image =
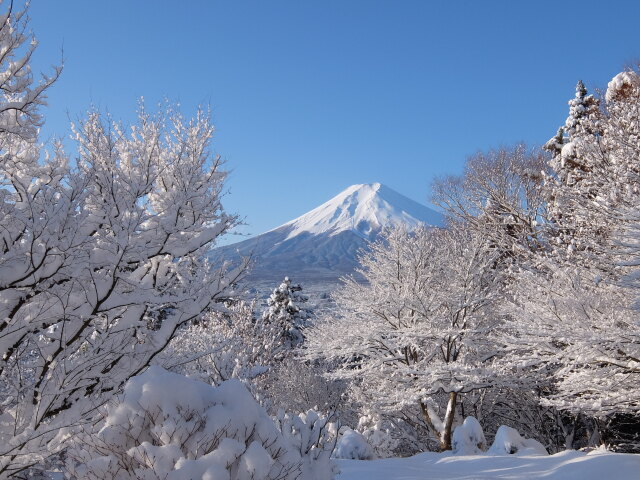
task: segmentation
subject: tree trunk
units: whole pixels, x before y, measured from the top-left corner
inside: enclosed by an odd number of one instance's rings
[[[437,428],[429,414],[429,412],[426,404],[420,402],[420,405],[425,422],[429,428],[438,436],[440,443],[440,451],[451,450],[452,429],[456,406],[458,393],[456,392],[452,392],[449,394],[449,398],[443,424],[438,418],[437,421],[438,427],[442,427],[442,429]]]
[[[430,417],[426,404],[425,404],[420,401],[419,404],[426,424],[427,424],[428,428],[432,430],[439,437],[440,437],[440,433],[435,427],[431,418]]]
[[[455,416],[455,412],[457,399],[457,392],[450,392],[446,411],[444,421],[444,429],[441,436],[440,443],[440,447],[441,451],[450,450],[452,449],[451,441],[452,437],[452,431],[453,421]]]

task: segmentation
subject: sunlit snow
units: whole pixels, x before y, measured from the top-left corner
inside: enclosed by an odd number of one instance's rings
[[[314,234],[327,233],[334,235],[343,231],[352,231],[364,237],[368,237],[372,232],[382,227],[404,225],[414,227],[421,223],[432,225],[440,225],[442,221],[441,215],[434,211],[412,200],[379,183],[352,185],[327,202],[305,214],[277,228],[290,228],[287,240],[306,232]]]

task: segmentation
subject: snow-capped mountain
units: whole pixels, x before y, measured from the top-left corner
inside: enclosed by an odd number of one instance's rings
[[[433,226],[442,225],[442,216],[435,211],[414,201],[379,183],[353,185],[327,202],[305,214],[272,230],[250,239],[213,250],[212,257],[218,259],[224,258],[234,261],[241,256],[251,256],[254,262],[251,277],[277,280],[289,275],[297,281],[323,280],[332,281],[352,272],[357,263],[356,259],[358,250],[366,245],[367,241],[373,240],[383,227],[405,224],[413,228],[422,223]]]

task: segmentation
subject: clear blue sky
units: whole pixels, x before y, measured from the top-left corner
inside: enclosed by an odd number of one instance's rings
[[[227,209],[244,217],[249,226],[243,231],[257,234],[285,222],[324,202],[351,184],[380,182],[422,203],[428,203],[429,185],[434,176],[460,173],[466,157],[474,152],[524,141],[539,145],[551,137],[567,115],[567,104],[579,78],[591,89],[604,88],[611,77],[640,58],[640,2],[553,1],[301,0],[194,0],[181,2],[158,0],[32,0],[31,27],[41,43],[35,62],[40,71],[59,61],[64,48],[65,67],[61,79],[50,91],[45,135],[64,135],[69,122],[94,105],[129,123],[133,120],[137,99],[143,95],[151,106],[166,98],[180,103],[189,115],[199,103],[211,105],[217,130],[215,146],[232,172],[228,182]]]

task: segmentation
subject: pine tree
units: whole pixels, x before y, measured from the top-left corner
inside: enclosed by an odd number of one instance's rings
[[[262,324],[270,330],[274,336],[273,342],[278,344],[276,358],[281,359],[287,356],[290,351],[300,346],[304,341],[303,329],[307,326],[310,312],[302,306],[309,298],[303,295],[301,285],[293,285],[289,277],[285,277],[282,283],[274,289],[267,302],[268,307],[262,317]]]
[[[552,157],[549,163],[552,171],[546,178],[545,190],[548,204],[549,230],[554,245],[570,253],[574,251],[593,252],[592,240],[606,235],[605,221],[594,209],[582,208],[584,201],[590,202],[596,200],[601,183],[597,173],[607,167],[607,159],[600,147],[598,140],[602,135],[602,113],[600,109],[600,100],[589,94],[583,82],[579,81],[576,87],[575,97],[569,101],[569,113],[564,126],[559,129],[556,135],[545,144],[544,148],[551,153]]]

